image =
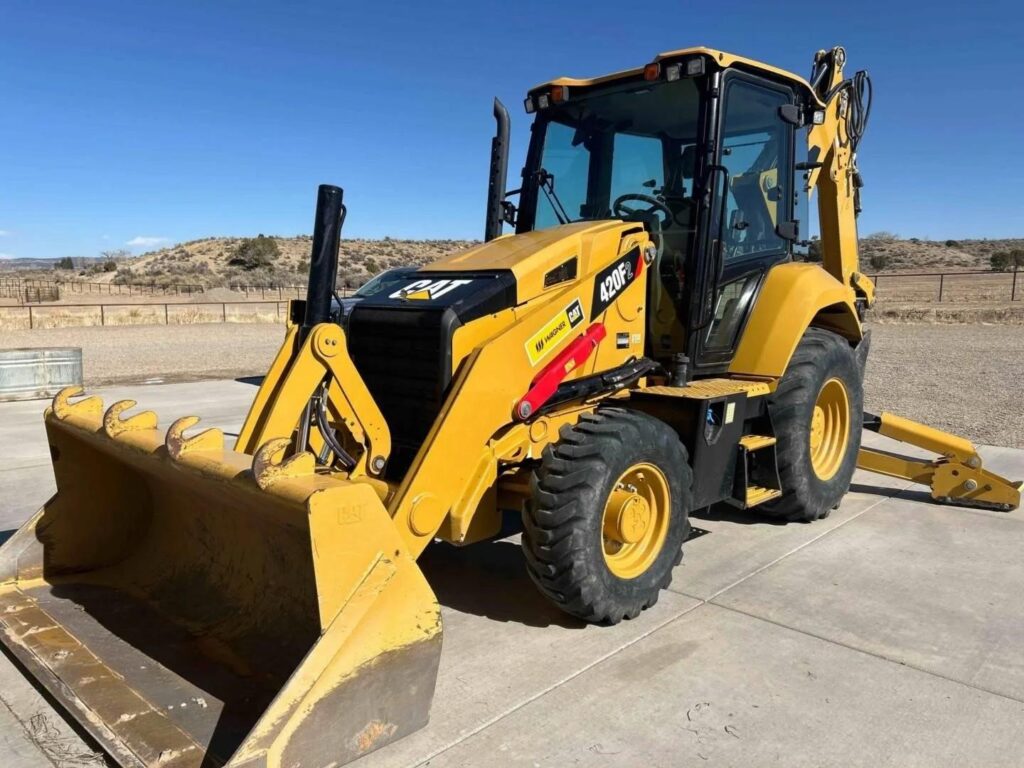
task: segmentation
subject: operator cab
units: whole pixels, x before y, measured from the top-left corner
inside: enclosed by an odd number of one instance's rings
[[[515,225],[517,234],[578,221],[616,219],[639,222],[650,234],[658,252],[649,300],[647,355],[663,360],[682,352],[690,356],[695,372],[715,373],[727,369],[760,284],[770,266],[790,259],[799,228],[794,215],[795,130],[802,122],[811,87],[795,75],[707,49],[690,49],[662,55],[644,68],[592,80],[559,79],[530,90],[525,109],[535,115]]]

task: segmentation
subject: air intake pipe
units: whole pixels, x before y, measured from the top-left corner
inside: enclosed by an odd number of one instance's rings
[[[335,294],[341,230],[344,222],[346,210],[343,204],[343,189],[332,185],[319,185],[318,192],[304,318],[300,334],[300,344],[315,325],[330,321],[332,298]]]
[[[493,111],[496,122],[496,134],[492,141],[488,188],[487,209],[484,240],[489,241],[499,236],[502,232],[503,212],[502,202],[505,198],[509,149],[510,120],[508,109],[495,97]]]

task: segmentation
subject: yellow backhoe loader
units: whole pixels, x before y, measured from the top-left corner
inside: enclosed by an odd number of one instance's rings
[[[44,415],[58,493],[0,549],[0,627],[6,648],[122,766],[317,768],[338,766],[421,727],[428,719],[441,645],[440,607],[416,560],[435,539],[463,545],[497,536],[510,517],[521,521],[525,569],[554,604],[587,621],[610,624],[639,615],[670,582],[689,531],[688,512],[722,502],[794,522],[821,519],[841,503],[856,466],[929,485],[935,500],[1009,510],[1019,505],[1019,486],[985,470],[972,443],[894,416],[863,414],[862,382],[869,337],[862,323],[875,289],[858,267],[856,221],[861,183],[856,154],[870,108],[870,82],[864,72],[845,78],[843,48],[817,53],[810,79],[707,47],[665,52],[643,67],[595,79],[560,78],[530,90],[524,104],[534,121],[520,190],[505,194],[509,114],[496,102],[485,242],[378,286],[342,319],[332,309],[343,208],[340,188],[320,187],[307,298],[292,303],[284,344],[270,367],[232,449],[217,429],[197,431],[190,415],[161,430],[153,413],[64,390]],[[801,259],[796,201],[802,191],[818,195],[821,263]],[[938,454],[923,461],[861,447],[862,426]]]

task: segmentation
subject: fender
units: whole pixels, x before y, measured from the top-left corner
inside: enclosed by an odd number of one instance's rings
[[[863,337],[863,330],[856,309],[854,292],[816,264],[789,262],[771,268],[759,293],[729,370],[730,374],[777,378],[782,376],[796,347],[807,328],[813,325],[836,332],[856,345]]]

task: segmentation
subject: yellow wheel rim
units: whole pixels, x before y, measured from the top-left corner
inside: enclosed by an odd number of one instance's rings
[[[849,399],[845,385],[838,379],[832,378],[826,381],[818,395],[812,414],[810,432],[810,452],[812,468],[819,479],[825,481],[831,479],[838,471],[844,459],[849,441],[851,422]]]
[[[620,579],[631,579],[640,576],[655,562],[663,547],[669,527],[671,512],[668,482],[664,474],[652,464],[640,463],[629,468],[618,478],[607,500],[603,515],[603,555],[609,570]]]

